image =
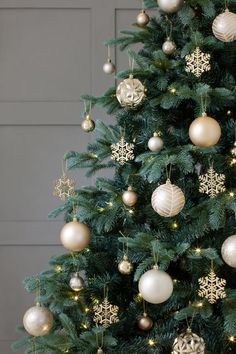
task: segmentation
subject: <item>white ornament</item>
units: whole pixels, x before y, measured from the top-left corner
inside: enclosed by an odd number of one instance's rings
[[[72,276],[70,280],[70,285],[71,289],[77,292],[82,290],[84,286],[84,281],[82,277],[80,276],[78,272],[77,272],[73,274],[72,275]]]
[[[212,304],[216,303],[218,299],[222,299],[226,297],[225,289],[226,281],[225,279],[217,277],[215,273],[212,268],[209,274],[205,277],[199,278],[198,281],[200,286],[199,288],[198,295],[203,298],[206,298],[210,304]]]
[[[138,285],[139,291],[145,301],[154,304],[159,304],[164,302],[170,298],[172,294],[173,290],[173,282],[170,276],[165,272],[159,269],[158,270],[158,266],[154,266],[152,270],[145,272],[141,277]]]
[[[174,341],[173,347],[172,348],[173,350],[172,354],[204,354],[205,352],[205,343],[203,339],[194,333],[193,334],[190,328],[188,328],[186,333],[184,333],[178,336]]]
[[[180,213],[183,208],[185,204],[185,197],[181,189],[175,185],[171,183],[169,179],[168,179],[165,184],[164,184],[160,186],[153,192],[151,202],[153,209],[160,215],[166,217],[171,217],[176,215]]]
[[[119,162],[120,165],[124,165],[127,162],[131,160],[134,160],[134,144],[130,143],[127,143],[124,138],[125,137],[121,137],[121,139],[118,143],[114,144],[111,145],[111,150],[112,152],[111,159],[116,161]]]
[[[167,55],[169,55],[173,54],[176,50],[177,47],[176,46],[175,42],[173,41],[168,37],[164,43],[163,42],[162,48],[163,52]]]
[[[148,147],[151,151],[155,152],[159,152],[163,147],[164,144],[162,139],[159,137],[157,133],[154,133],[153,137],[150,138],[148,142]]]
[[[234,268],[236,268],[236,235],[231,235],[233,236],[228,237],[224,242],[221,249],[221,254],[224,261],[230,266]]]
[[[216,38],[224,42],[231,42],[235,40],[236,40],[236,14],[231,12],[227,9],[226,8],[225,12],[219,15],[214,19],[212,27],[212,30]]]
[[[184,3],[184,0],[158,0],[158,5],[161,9],[162,10],[167,13],[173,13],[179,11],[182,7]]]
[[[216,197],[216,195],[225,191],[226,190],[225,185],[225,175],[223,174],[217,174],[213,168],[212,165],[208,170],[206,174],[202,175],[199,176],[200,186],[199,191],[200,193],[204,193],[208,195],[212,198]]]
[[[133,78],[133,77],[132,73],[128,78],[122,81],[118,86],[116,91],[116,95],[117,99],[122,107],[125,107],[134,108],[141,104],[145,98],[145,94],[146,90],[144,86],[141,82],[140,80]]]
[[[34,306],[28,309],[25,314],[23,318],[23,324],[26,331],[31,335],[35,337],[43,336],[49,333],[53,325],[53,316],[51,312],[46,308],[38,303]]]
[[[104,63],[103,68],[104,73],[105,73],[109,75],[114,73],[116,69],[114,64],[112,62],[110,58],[109,57],[106,63]]]
[[[211,67],[210,62],[211,56],[209,53],[205,53],[201,51],[199,47],[197,47],[193,53],[185,56],[186,64],[185,72],[192,73],[198,78],[205,72],[210,71]]]

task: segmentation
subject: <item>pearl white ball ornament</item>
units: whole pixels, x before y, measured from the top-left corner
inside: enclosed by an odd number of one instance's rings
[[[235,40],[236,40],[236,14],[231,12],[227,9],[226,8],[225,12],[217,16],[213,22],[212,29],[214,36],[218,39],[223,42],[231,42]]]
[[[114,73],[116,69],[114,64],[112,63],[111,59],[108,59],[106,63],[104,63],[103,68],[104,73],[108,74],[109,75],[113,74]]]
[[[77,272],[73,274],[70,280],[70,283],[69,283],[72,290],[77,291],[75,292],[81,291],[84,287],[84,281],[82,277],[80,276],[78,272]]]
[[[189,135],[190,139],[194,145],[201,147],[211,147],[217,144],[221,136],[221,128],[219,124],[214,118],[210,117],[205,113],[203,113],[201,117],[196,118],[191,124],[189,130]]]
[[[23,318],[23,324],[26,331],[31,335],[35,337],[43,336],[49,333],[53,325],[53,315],[48,309],[43,306],[40,305],[40,304],[36,304],[38,305],[32,307],[27,310]]]
[[[224,242],[221,249],[221,252],[223,260],[230,266],[234,268],[236,268],[236,235],[231,235],[233,236],[228,237]]]
[[[144,300],[150,303],[155,304],[159,304],[164,302],[169,299],[172,294],[173,290],[173,282],[170,276],[165,272],[161,270],[155,265],[152,270],[145,272],[141,277],[138,285],[139,291]]]
[[[73,221],[66,224],[62,227],[60,238],[61,236],[61,241],[64,247],[69,250],[75,252],[84,250],[89,244],[91,236],[91,233],[89,229],[86,225],[81,223],[74,218]]]
[[[157,133],[154,133],[153,137],[150,138],[148,142],[148,147],[151,151],[156,152],[162,151],[160,150],[162,149],[164,144],[162,139],[159,137]]]
[[[131,186],[129,186],[127,191],[124,192],[122,196],[122,200],[124,204],[130,207],[134,206],[137,203],[138,199],[138,194],[133,190]]]
[[[168,37],[164,43],[163,42],[162,48],[163,52],[167,55],[169,55],[173,54],[176,50],[177,48],[175,42],[173,41]]]
[[[179,11],[182,7],[184,3],[184,0],[158,0],[158,5],[162,11],[166,12],[167,13],[174,13]]]
[[[95,128],[95,122],[92,120],[90,115],[86,115],[85,119],[81,122],[81,126],[82,130],[88,133],[93,131]]]

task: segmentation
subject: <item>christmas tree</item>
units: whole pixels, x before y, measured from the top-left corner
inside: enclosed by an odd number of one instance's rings
[[[95,126],[90,109],[99,104],[116,117],[116,125],[107,125],[97,120],[94,138],[85,153],[71,152],[65,155],[68,170],[85,168],[88,176],[109,168],[114,168],[114,179],[97,178],[95,186],[75,189],[66,171],[55,186],[55,194],[65,201],[63,205],[52,213],[51,218],[64,212],[66,223],[61,232],[61,242],[69,252],[51,259],[51,268],[37,276],[26,278],[25,285],[28,292],[36,292],[36,306],[29,309],[24,316],[24,326],[29,335],[13,345],[15,349],[26,347],[25,353],[118,353],[164,353],[218,354],[236,353],[236,278],[235,186],[236,146],[235,140],[236,86],[235,64],[236,54],[236,0],[223,3],[216,0],[145,0],[143,10],[138,14],[135,29],[122,31],[119,39],[107,41],[108,46],[114,45],[127,52],[130,59],[130,68],[116,74],[120,82],[100,97],[84,96],[86,109],[82,129],[90,133]],[[105,73],[112,74],[115,69],[110,57],[104,67]],[[158,17],[149,19],[147,8],[158,8]],[[128,47],[136,43],[143,45],[138,54]]]

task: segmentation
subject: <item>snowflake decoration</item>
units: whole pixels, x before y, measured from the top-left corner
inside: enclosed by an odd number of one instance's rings
[[[111,324],[116,323],[119,321],[117,314],[119,310],[118,306],[117,306],[110,304],[107,297],[106,296],[104,300],[101,304],[93,306],[94,313],[94,317],[93,319],[96,324],[100,324],[103,325],[104,328],[108,328]]]
[[[114,144],[111,145],[111,149],[112,153],[111,158],[113,160],[115,160],[121,164],[119,165],[123,165],[130,160],[133,160],[134,158],[134,152],[133,154],[134,148],[134,144],[130,144],[125,141],[124,137],[122,137],[120,141],[118,143]]]
[[[199,176],[200,185],[199,192],[207,194],[212,198],[216,197],[216,195],[226,190],[224,183],[225,181],[225,175],[223,174],[217,174],[213,168],[214,167],[210,167],[207,172],[206,174]]]
[[[193,73],[196,77],[200,77],[204,72],[210,71],[211,67],[210,62],[211,56],[209,53],[205,53],[201,51],[199,47],[197,47],[193,53],[189,55],[186,55],[185,59],[186,61],[186,66],[185,71],[189,73],[189,72]]]
[[[59,198],[63,201],[66,201],[66,199],[73,195],[75,191],[75,182],[74,180],[69,178],[64,172],[62,176],[62,177],[55,181],[54,184],[54,188],[53,195],[58,197]]]
[[[200,287],[198,293],[199,297],[204,297],[208,300],[210,304],[215,304],[218,299],[222,299],[226,297],[225,289],[226,281],[226,280],[222,278],[218,278],[213,270],[211,270],[209,274],[205,277],[203,277],[199,279],[198,280]]]

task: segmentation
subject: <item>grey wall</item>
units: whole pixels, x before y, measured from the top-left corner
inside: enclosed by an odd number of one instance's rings
[[[0,177],[0,319],[0,354],[11,354],[10,343],[18,337],[15,331],[16,324],[21,322],[25,310],[32,305],[33,297],[24,291],[22,281],[26,276],[38,273],[48,267],[49,258],[64,251],[59,242],[59,231],[63,221],[48,221],[47,214],[61,203],[52,196],[52,183],[61,173],[61,159],[64,153],[69,150],[84,151],[89,139],[94,139],[93,134],[87,135],[80,130],[79,124],[83,107],[78,98],[83,93],[100,94],[114,83],[113,78],[104,75],[101,68],[106,57],[106,51],[102,44],[105,39],[111,38],[118,34],[120,28],[130,28],[135,19],[141,1],[135,0],[0,0]],[[125,54],[116,53],[118,69],[127,68],[128,60]],[[76,178],[79,185],[94,183],[85,179],[82,171],[76,171]],[[110,120],[101,110],[97,110],[93,116]]]

